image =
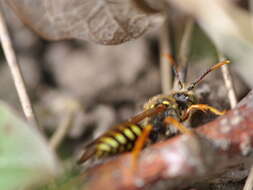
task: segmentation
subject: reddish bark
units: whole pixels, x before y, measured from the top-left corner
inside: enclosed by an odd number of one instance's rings
[[[101,190],[132,190],[143,189],[151,185],[157,185],[167,187],[178,187],[185,186],[212,176],[220,174],[232,166],[246,162],[253,161],[249,156],[252,151],[253,139],[253,90],[235,109],[234,109],[214,121],[207,124],[196,129],[196,135],[180,135],[160,143],[150,146],[141,153],[138,163],[138,167],[132,178],[127,175],[131,164],[131,155],[128,153],[121,155],[103,164],[90,168],[87,173],[88,179],[84,189]]]

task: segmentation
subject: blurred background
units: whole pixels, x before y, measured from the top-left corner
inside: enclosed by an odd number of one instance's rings
[[[117,45],[102,45],[80,40],[70,40],[52,41],[44,40],[26,27],[10,9],[5,9],[5,16],[12,40],[28,89],[40,125],[48,138],[52,137],[57,128],[69,119],[70,123],[69,131],[57,150],[59,158],[67,163],[73,163],[86,143],[114,125],[128,119],[141,111],[144,103],[153,96],[162,93],[160,63],[160,31],[161,23],[157,24],[140,38]],[[188,60],[188,70],[187,81],[191,82],[209,67],[218,62],[217,52],[213,43],[202,29],[199,24],[194,24]],[[220,70],[213,72],[204,79],[196,89],[200,102],[208,104],[222,110],[230,109],[228,96]],[[22,115],[22,111],[10,72],[2,51],[0,57],[0,99],[14,107]],[[234,67],[236,59],[228,55],[232,62],[229,66],[233,79],[238,100],[242,99],[250,90],[250,85],[244,77],[242,72]],[[178,22],[185,19],[185,15],[181,16],[176,12],[172,19],[176,28],[174,35],[176,49],[182,36],[183,28]],[[197,113],[192,119],[189,125],[196,127],[213,119],[215,116]],[[249,5],[242,2],[241,7],[246,10]],[[167,75],[172,76],[171,71]]]

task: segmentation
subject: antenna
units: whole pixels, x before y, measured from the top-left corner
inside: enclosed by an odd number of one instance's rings
[[[170,54],[164,54],[164,55],[167,59],[168,61],[172,66],[173,71],[175,75],[176,79],[178,79],[178,82],[181,90],[184,86],[184,83],[182,81],[176,66],[176,64],[173,58]]]
[[[202,82],[202,80],[206,75],[212,71],[213,71],[221,67],[222,65],[229,64],[230,62],[229,60],[226,60],[222,61],[218,63],[211,67],[198,78],[193,82],[192,82],[188,88],[186,89],[188,90],[192,90],[201,80]]]

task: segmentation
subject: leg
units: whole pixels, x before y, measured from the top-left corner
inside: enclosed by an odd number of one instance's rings
[[[138,159],[140,153],[144,146],[153,127],[152,125],[147,125],[144,129],[143,133],[139,136],[136,142],[132,152],[132,156],[130,169],[128,170],[127,177],[128,180],[132,179],[134,173],[137,167]],[[193,134],[193,131],[187,128],[175,119],[172,117],[167,117],[164,121],[164,123],[169,124],[171,124],[177,128],[181,133],[188,134]]]
[[[191,111],[196,110],[200,110],[204,112],[209,111],[217,115],[222,115],[226,113],[226,111],[220,111],[213,107],[203,104],[194,104],[196,105],[191,105],[187,110],[182,119],[183,121],[187,119],[188,119],[189,115],[190,115]]]
[[[141,135],[140,135],[135,143],[134,147],[131,153],[131,163],[130,168],[127,168],[126,173],[126,183],[129,183],[127,182],[132,181],[135,171],[137,167],[138,160],[139,154],[143,148],[153,127],[152,125],[147,125],[144,129]]]
[[[132,166],[135,167],[136,161],[138,158],[140,152],[145,144],[147,139],[148,139],[148,135],[149,135],[153,127],[152,125],[147,125],[144,129],[143,133],[139,136],[136,142],[132,152],[133,159]],[[164,121],[165,124],[171,124],[175,127],[182,133],[187,134],[191,134],[192,132],[193,131],[189,129],[172,117],[166,117]]]
[[[171,124],[178,129],[181,133],[186,134],[193,134],[193,131],[190,129],[189,129],[182,124],[174,118],[169,116],[170,117],[166,117],[164,121],[165,124]]]
[[[148,138],[148,136],[150,133],[153,127],[152,125],[147,125],[144,129],[143,133],[138,138],[133,149],[132,154],[132,168],[135,169],[136,167],[136,165],[139,154],[140,153]],[[165,124],[171,124],[175,127],[182,133],[187,134],[191,134],[192,132],[193,131],[187,128],[182,124],[172,117],[166,117],[164,121]]]
[[[140,135],[135,143],[134,147],[132,151],[131,169],[131,171],[135,171],[137,162],[139,155],[139,154],[143,148],[153,127],[152,125],[147,125],[144,129],[142,134]]]

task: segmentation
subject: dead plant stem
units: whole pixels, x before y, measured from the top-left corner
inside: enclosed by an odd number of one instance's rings
[[[228,92],[228,96],[230,103],[230,107],[233,108],[237,105],[237,100],[235,91],[233,81],[231,75],[229,71],[228,65],[224,65],[223,64],[221,72],[222,70],[222,72],[225,84],[226,87]],[[218,51],[219,61],[221,61],[225,59],[224,55],[223,55],[219,52]]]
[[[252,190],[253,188],[253,167],[251,167],[249,174],[249,176],[248,176],[244,186],[243,190]]]
[[[39,126],[33,110],[33,108],[27,92],[23,76],[14,51],[8,31],[6,25],[2,11],[0,10],[0,37],[1,43],[7,62],[8,66],[9,66],[14,83],[22,106],[22,108],[27,119],[33,126],[39,129]],[[2,9],[2,4],[0,4],[0,5]]]
[[[171,45],[170,47],[171,43],[169,37],[170,33],[169,32],[169,20],[170,19],[166,18],[161,28],[160,37],[160,66],[162,93],[167,94],[172,88],[172,79],[171,68],[171,64],[169,64],[167,59],[164,56],[164,54],[172,54]]]
[[[186,22],[184,31],[181,42],[178,57],[178,63],[180,64],[181,70],[184,73],[181,73],[183,82],[185,82],[186,72],[188,62],[189,58],[190,46],[191,39],[193,28],[194,23],[193,18],[189,17]]]
[[[59,126],[50,140],[49,144],[50,144],[51,147],[55,150],[56,150],[63,140],[66,135],[70,129],[71,128],[74,117],[74,111],[70,111],[66,116],[67,117],[64,117],[62,121],[61,121]]]

